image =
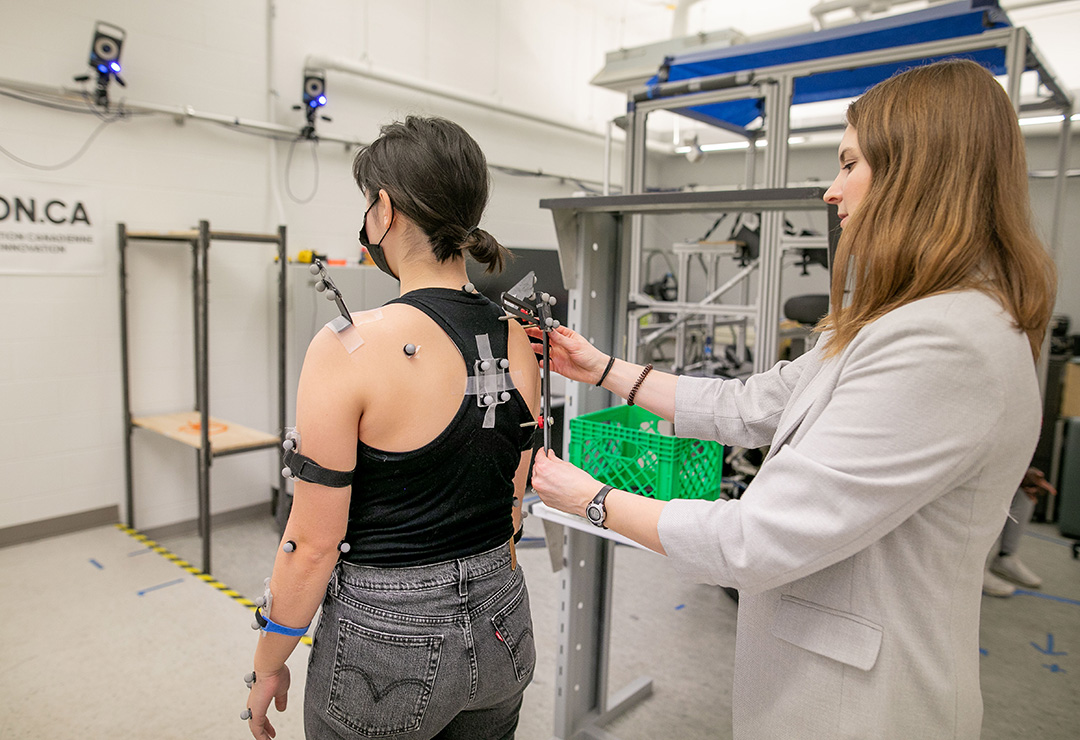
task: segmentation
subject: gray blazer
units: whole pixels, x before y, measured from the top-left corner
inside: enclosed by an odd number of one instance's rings
[[[994,299],[972,290],[929,297],[896,309],[863,329],[840,355],[823,360],[820,348],[743,382],[680,377],[676,393],[675,433],[752,448],[771,446],[760,471],[739,500],[711,502],[679,500],[667,504],[658,523],[661,541],[677,570],[692,580],[740,589],[732,719],[735,739],[840,738],[979,738],[982,712],[979,678],[979,614],[984,560],[1003,526],[1011,498],[1031,459],[1039,433],[1042,404],[1028,341]]]

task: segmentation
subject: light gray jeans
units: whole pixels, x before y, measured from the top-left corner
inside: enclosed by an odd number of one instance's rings
[[[1000,543],[999,554],[1004,555],[1010,555],[1015,554],[1035,508],[1035,504],[1020,487],[1016,492],[1010,508],[1009,516],[1004,525]]]
[[[329,585],[310,655],[305,692],[305,727],[307,740],[354,738],[388,738],[406,740],[510,740],[515,734],[523,691],[531,679],[536,660],[529,600],[521,567],[511,571],[508,544],[479,555],[427,566],[384,568],[339,563]]]

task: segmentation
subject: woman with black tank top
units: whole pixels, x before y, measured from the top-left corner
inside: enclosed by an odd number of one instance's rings
[[[325,327],[311,342],[300,377],[296,417],[303,455],[329,470],[355,471],[351,487],[335,488],[299,480],[270,585],[273,623],[296,633],[323,607],[311,651],[305,688],[305,726],[307,738],[507,739],[514,737],[524,689],[531,678],[535,660],[528,596],[521,568],[513,558],[512,539],[521,532],[520,504],[530,463],[532,427],[539,405],[539,370],[525,332],[515,322],[500,320],[504,311],[468,286],[464,251],[492,271],[502,269],[505,248],[478,226],[488,199],[489,179],[485,157],[474,140],[456,124],[442,119],[411,117],[383,128],[380,138],[357,154],[353,170],[366,204],[360,239],[380,268],[401,281],[401,297],[374,311],[354,313],[350,339]],[[271,699],[283,711],[289,683],[288,658],[300,636],[266,631],[260,636],[248,706],[253,737],[268,740],[275,732],[266,715]]]

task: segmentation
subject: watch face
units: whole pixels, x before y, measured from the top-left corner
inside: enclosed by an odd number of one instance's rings
[[[588,505],[586,511],[587,517],[591,523],[598,526],[602,524],[603,518],[603,511],[602,506],[594,502]]]

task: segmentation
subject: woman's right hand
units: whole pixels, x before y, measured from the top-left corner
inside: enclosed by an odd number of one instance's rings
[[[568,379],[584,383],[595,384],[600,378],[610,357],[597,349],[579,334],[564,326],[560,326],[549,332],[549,357],[552,370]],[[542,330],[534,326],[526,326],[525,331],[529,335],[534,350],[539,357],[542,352]]]
[[[287,705],[287,695],[291,680],[290,672],[287,665],[283,665],[278,671],[271,673],[257,673],[249,693],[247,707],[251,714],[248,721],[249,729],[256,740],[272,740],[276,735],[276,731],[268,717],[269,705],[273,701],[278,712],[285,712]]]

